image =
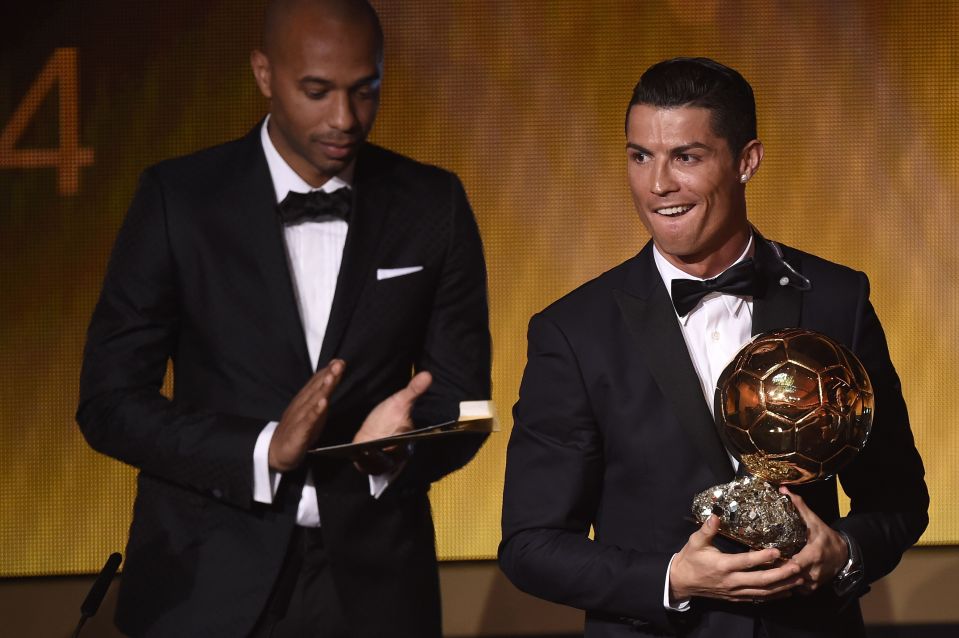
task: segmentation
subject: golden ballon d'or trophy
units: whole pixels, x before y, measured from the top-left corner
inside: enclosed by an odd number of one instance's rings
[[[833,339],[815,331],[793,328],[761,333],[744,346],[720,375],[714,397],[715,423],[723,443],[748,474],[701,492],[693,499],[692,512],[700,525],[713,513],[720,519],[719,533],[753,549],[778,548],[785,559],[797,553],[806,544],[806,526],[788,496],[777,492],[780,485],[797,485],[832,477],[861,451],[868,438],[874,414],[873,388],[863,365],[853,353]]]

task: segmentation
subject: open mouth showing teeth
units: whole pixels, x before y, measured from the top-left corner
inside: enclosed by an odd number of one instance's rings
[[[675,206],[657,209],[654,211],[658,214],[666,216],[675,216],[683,214],[687,212],[693,208],[693,205],[683,205],[679,206]]]

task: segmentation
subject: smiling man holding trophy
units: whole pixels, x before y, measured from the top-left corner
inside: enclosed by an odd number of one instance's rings
[[[812,637],[866,635],[857,599],[873,581],[889,573],[927,525],[928,494],[900,386],[881,326],[870,302],[866,275],[765,239],[747,220],[745,190],[761,164],[765,148],[757,138],[754,97],[749,84],[737,71],[705,58],[676,58],[649,67],[636,86],[626,114],[627,175],[635,206],[652,239],[639,254],[567,295],[531,318],[528,359],[516,408],[507,461],[500,566],[521,590],[586,611],[586,636]],[[805,538],[794,554],[774,548],[751,550],[718,536],[720,519],[711,513],[699,527],[689,522],[691,501],[702,491],[733,479],[737,468],[713,422],[713,396],[725,366],[755,334],[790,328],[806,329],[840,343],[860,360],[871,382],[875,405],[868,442],[836,475],[852,504],[850,513],[840,516],[835,475],[781,492],[801,518]]]

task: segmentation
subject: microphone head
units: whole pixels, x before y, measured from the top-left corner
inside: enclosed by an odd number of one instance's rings
[[[120,553],[112,553],[108,558],[86,597],[81,606],[81,615],[88,618],[94,616],[98,609],[122,561],[122,557]]]

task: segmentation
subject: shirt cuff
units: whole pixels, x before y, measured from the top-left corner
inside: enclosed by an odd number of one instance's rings
[[[282,474],[269,468],[269,449],[273,434],[279,422],[274,421],[267,424],[258,436],[254,449],[253,458],[253,497],[256,502],[267,504],[272,504]]]
[[[685,612],[690,609],[690,600],[672,601],[670,594],[670,573],[672,563],[676,556],[675,553],[670,560],[667,568],[664,588],[663,603],[665,609],[674,611]]]

